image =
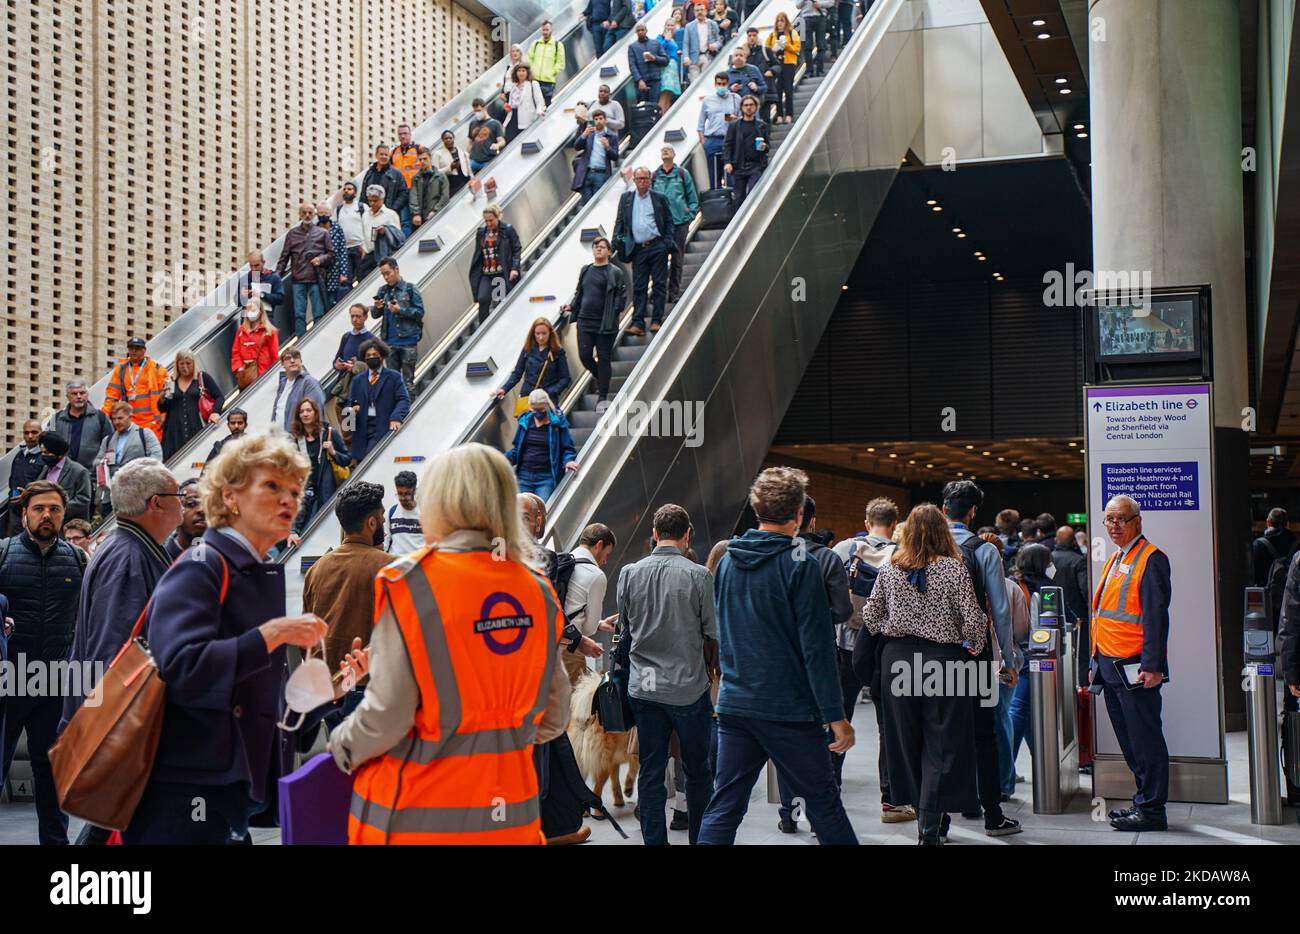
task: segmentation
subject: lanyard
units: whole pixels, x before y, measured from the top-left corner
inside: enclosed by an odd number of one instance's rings
[[[143,361],[135,371],[129,385],[126,384],[126,373],[131,372],[131,366],[129,363],[125,364],[123,379],[125,393],[128,397],[134,395],[134,389],[143,370],[144,363]]]

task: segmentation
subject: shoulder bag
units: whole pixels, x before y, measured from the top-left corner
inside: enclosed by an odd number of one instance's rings
[[[517,418],[525,413],[529,408],[528,394],[522,393],[516,401],[515,410],[515,417]],[[553,356],[553,353],[548,353],[547,359],[544,363],[534,387],[534,390],[542,387],[542,380],[547,367]]]
[[[201,422],[206,426],[215,411],[215,400],[204,384],[202,372],[198,372],[198,380],[200,390],[198,404],[198,409]]]

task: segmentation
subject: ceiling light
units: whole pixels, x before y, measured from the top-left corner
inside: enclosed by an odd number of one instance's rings
[[[909,465],[913,465],[917,462],[914,460],[909,460],[908,463]]]
[[[1080,139],[1084,139],[1088,138],[1089,133],[1080,131],[1076,134],[1076,138]]]
[[[1027,466],[1021,467],[1022,471],[1029,471],[1029,467]]]
[[[930,206],[933,206],[937,204],[937,201],[932,198],[926,201],[925,203]]]
[[[848,291],[849,287],[847,285],[843,285],[842,287],[842,291]]]
[[[977,257],[981,257],[984,255],[982,251],[978,250],[976,250],[973,255]]]
[[[1051,38],[1051,34],[1047,32],[1042,32],[1037,34],[1036,38],[1042,40],[1046,39]]]
[[[890,453],[889,456],[891,458],[897,458],[898,455],[895,453]]]
[[[1069,447],[1076,447],[1077,443],[1072,441],[1067,443]]]
[[[1050,479],[1050,475],[1045,473],[1043,476],[1044,479]]]
[[[983,255],[980,255],[977,257],[979,261],[984,262],[982,261],[987,261],[987,257]]]
[[[958,477],[962,477],[964,472],[958,471],[957,474]]]
[[[1085,123],[1077,123],[1073,125],[1073,129],[1077,130],[1081,130],[1085,129]]]
[[[1086,449],[1082,448],[1080,449],[1080,453],[1086,453]]]
[[[1012,461],[1011,464],[1011,466],[1018,466],[1018,462]]]
[[[972,450],[974,449],[974,445],[969,444],[965,445],[965,446],[967,450]]]
[[[876,449],[873,447],[869,447],[868,446],[867,451],[871,453],[874,453]]]
[[[1064,84],[1068,83],[1068,77],[1059,77],[1055,79],[1055,83],[1060,84]]]
[[[1032,25],[1035,27],[1041,27],[1046,25],[1046,20],[1040,18],[1032,21]]]
[[[932,211],[937,213],[943,210],[942,206],[938,205],[932,206]]]
[[[1067,87],[1059,89],[1059,93],[1062,95],[1068,95],[1072,93],[1071,89]]]
[[[957,236],[960,239],[965,239],[967,236],[967,234],[963,232],[964,233],[958,233]]]
[[[934,467],[934,463],[927,463],[926,466],[928,469],[932,469]]]
[[[954,234],[960,234],[962,231],[962,227],[956,226],[951,229]]]
[[[986,451],[981,452],[983,456],[989,456],[991,455],[991,451]]]
[[[1004,462],[1005,460],[1006,459],[1002,456],[998,456],[997,460],[1000,462]]]

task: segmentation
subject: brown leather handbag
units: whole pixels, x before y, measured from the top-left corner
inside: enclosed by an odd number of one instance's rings
[[[161,733],[165,703],[165,685],[144,640],[140,638],[152,597],[140,614],[126,643],[113,659],[103,677],[48,751],[61,810],[101,828],[122,831],[128,826],[150,778]],[[221,601],[225,599],[229,578],[228,566],[222,557]]]

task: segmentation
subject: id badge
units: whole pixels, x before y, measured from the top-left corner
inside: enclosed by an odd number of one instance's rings
[[[373,404],[368,407],[368,417],[373,418],[377,417],[377,412],[376,408]]]
[[[1128,574],[1131,569],[1131,565],[1128,564],[1120,563],[1117,568],[1117,572],[1121,574]]]

